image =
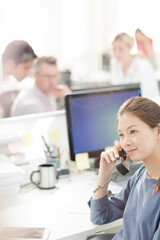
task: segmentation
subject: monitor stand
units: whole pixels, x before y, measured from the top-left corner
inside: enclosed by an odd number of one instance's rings
[[[95,158],[91,158],[89,159],[90,165],[90,170],[93,171],[97,172],[98,173],[100,158],[101,157],[97,157]]]

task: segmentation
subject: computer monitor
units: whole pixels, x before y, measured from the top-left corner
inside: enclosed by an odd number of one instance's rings
[[[122,103],[126,100],[132,97],[141,95],[140,84],[131,84],[129,85],[116,85],[103,89],[93,89],[81,91],[73,92],[65,97],[66,116],[67,120],[67,129],[68,133],[70,154],[71,160],[75,161],[75,155],[79,153],[83,153],[87,152],[89,154],[89,158],[99,158],[101,152],[107,147],[114,145],[114,140],[119,139],[117,133],[116,118],[118,110]]]

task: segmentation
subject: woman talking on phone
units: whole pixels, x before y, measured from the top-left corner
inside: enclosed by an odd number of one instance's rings
[[[125,102],[119,109],[117,119],[118,132],[120,140],[115,140],[114,147],[112,150],[103,152],[101,153],[100,164],[97,182],[92,198],[89,202],[91,213],[91,221],[95,224],[103,224],[111,222],[118,219],[123,218],[123,229],[111,238],[103,238],[104,239],[123,240],[160,240],[160,106],[156,103],[149,99],[141,97],[133,97]],[[108,185],[113,171],[115,167],[115,162],[119,157],[119,152],[123,149],[127,154],[126,162],[131,159],[134,162],[142,160],[144,163],[128,181],[125,187],[116,195],[112,197],[108,198]],[[99,237],[88,238],[90,239],[102,239],[99,235]]]

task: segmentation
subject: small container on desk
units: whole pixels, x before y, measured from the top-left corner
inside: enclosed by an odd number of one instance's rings
[[[57,157],[53,155],[48,152],[45,152],[47,162],[51,164],[54,164],[56,168],[56,169],[60,168],[60,157]]]

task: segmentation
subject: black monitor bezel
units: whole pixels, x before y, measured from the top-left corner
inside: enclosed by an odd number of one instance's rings
[[[140,84],[136,83],[138,84],[116,85],[109,86],[105,88],[96,88],[84,90],[76,91],[70,93],[65,96],[65,102],[66,116],[67,128],[69,145],[70,155],[72,161],[75,161],[75,155],[73,149],[72,129],[71,122],[70,111],[70,107],[69,102],[70,98],[82,97],[91,95],[111,93],[116,92],[120,92],[128,90],[140,90],[141,92],[140,85]],[[98,157],[104,149],[100,149],[100,150],[89,152],[88,151],[89,157],[89,158],[93,158],[96,156]],[[140,94],[139,96],[141,96]]]

